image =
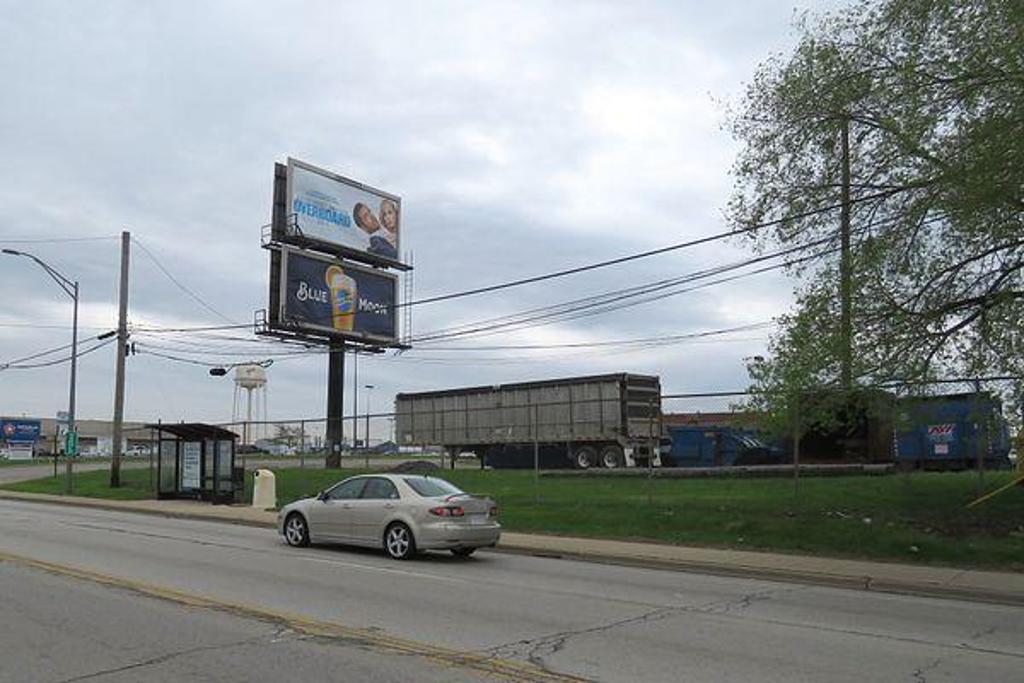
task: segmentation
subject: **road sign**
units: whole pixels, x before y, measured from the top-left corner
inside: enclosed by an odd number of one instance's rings
[[[70,456],[76,456],[78,453],[78,433],[73,431],[68,431],[65,435],[65,455]]]

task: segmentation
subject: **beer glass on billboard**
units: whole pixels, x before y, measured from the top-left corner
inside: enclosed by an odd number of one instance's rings
[[[352,331],[354,327],[357,291],[356,281],[345,273],[341,266],[331,265],[326,269],[325,280],[330,291],[332,315],[332,325],[335,330],[342,331]]]

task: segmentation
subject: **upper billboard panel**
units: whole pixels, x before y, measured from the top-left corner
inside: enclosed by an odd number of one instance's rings
[[[288,218],[282,239],[379,265],[400,266],[401,201],[398,197],[289,157],[287,169],[286,211]]]

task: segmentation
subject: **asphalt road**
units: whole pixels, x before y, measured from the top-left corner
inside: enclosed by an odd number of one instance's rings
[[[340,638],[324,638],[302,633],[283,623],[244,617],[213,609],[186,609],[173,602],[141,596],[135,593],[9,563],[0,563],[0,639],[4,646],[0,662],[0,682],[138,681],[176,683],[213,680],[222,683],[280,683],[284,681],[479,681],[474,672],[454,669],[424,659],[369,651],[361,643]]]
[[[1016,681],[1024,664],[1024,624],[1018,607],[817,587],[484,552],[465,562],[439,553],[401,564],[369,551],[334,548],[291,549],[267,530],[223,524],[0,500],[0,555],[4,596],[23,578],[32,587],[38,563],[10,563],[11,555],[87,572],[85,579],[67,580],[71,592],[92,594],[62,601],[76,620],[88,601],[113,593],[118,599],[149,604],[157,594],[168,619],[197,618],[221,640],[273,637],[267,622],[302,633],[334,625],[341,654],[349,657],[344,643],[356,642],[381,664],[375,680],[429,680],[437,665],[451,666],[450,677],[488,678],[486,663],[495,662],[507,680],[543,680],[544,670],[604,681]],[[19,601],[21,612],[0,609],[4,634],[36,608],[31,589]],[[148,608],[129,629],[144,634],[151,618],[157,634],[162,612]],[[243,665],[244,653],[230,648],[210,654],[229,667]],[[37,639],[56,639],[66,630],[59,621],[48,627],[41,616]],[[298,642],[281,657],[282,666],[312,656]],[[94,619],[116,632],[116,613],[98,610]],[[128,652],[119,658],[90,662],[90,671],[132,660]],[[428,673],[410,678],[398,666],[411,662]],[[174,680],[204,680],[181,669]],[[202,598],[190,608],[173,605],[191,598]],[[134,593],[95,580],[131,585]],[[167,642],[168,652],[180,651],[182,643]],[[225,609],[235,622],[220,624]],[[136,659],[160,657],[140,650]],[[406,660],[391,661],[404,649]]]

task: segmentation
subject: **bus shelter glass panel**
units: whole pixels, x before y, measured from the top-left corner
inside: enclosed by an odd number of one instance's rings
[[[158,482],[158,492],[174,493],[176,491],[177,473],[177,439],[164,439],[159,442],[159,454],[158,461],[159,465]]]
[[[216,441],[212,439],[206,439],[204,443],[205,447],[203,453],[203,491],[208,494],[216,492],[216,480],[218,476],[216,468]]]
[[[233,469],[233,440],[222,440],[217,442],[217,461],[218,483],[218,491],[224,493],[229,493],[233,491],[232,469]]]

